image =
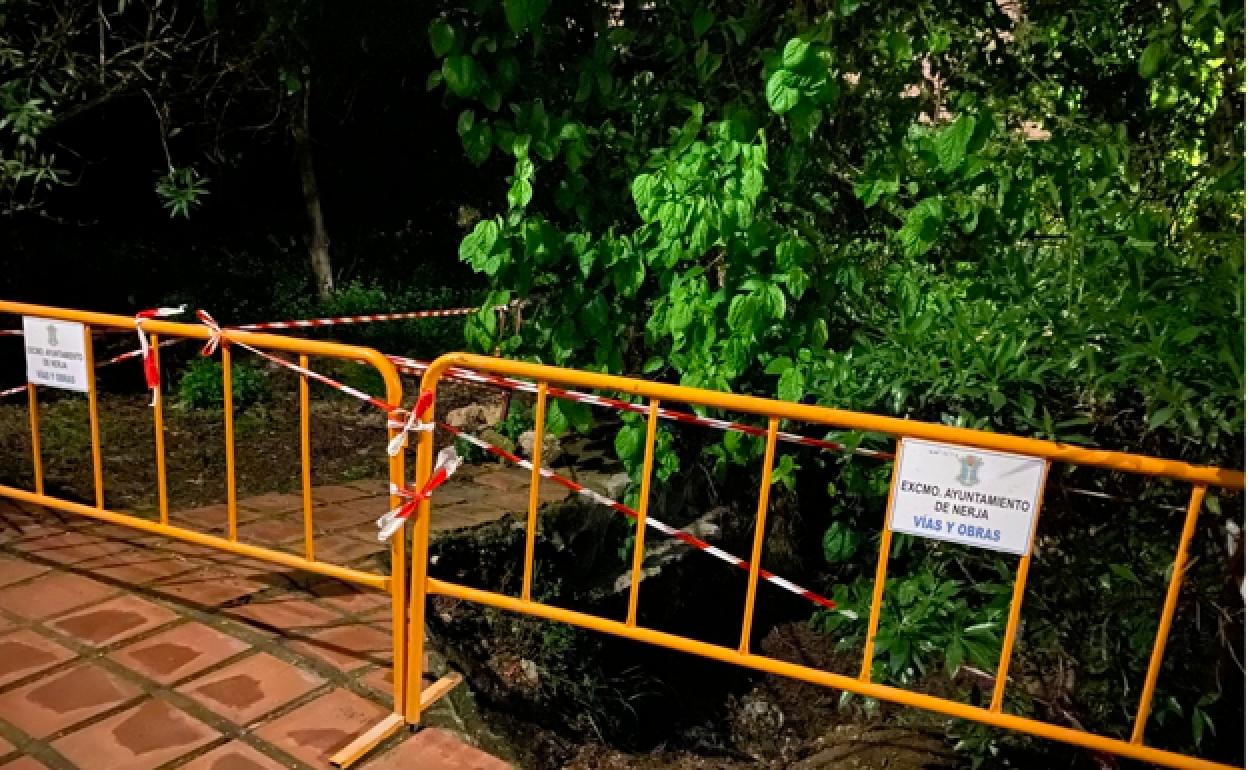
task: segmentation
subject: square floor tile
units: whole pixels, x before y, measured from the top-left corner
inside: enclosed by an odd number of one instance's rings
[[[392,654],[393,641],[390,635],[364,624],[345,625],[311,633],[308,638],[293,642],[290,646],[301,654],[309,655],[325,662],[342,672],[352,672],[368,664],[388,665]]]
[[[246,578],[234,576],[221,568],[215,566],[199,569],[194,572],[181,575],[151,585],[150,590],[157,594],[171,599],[182,600],[203,608],[214,608],[260,591],[265,587],[262,583]]]
[[[361,765],[361,770],[468,770],[511,770],[512,766],[508,763],[468,744],[446,730],[428,727],[411,736],[393,750]]]
[[[149,770],[173,760],[219,737],[219,733],[163,700],[147,699],[133,708],[77,731],[54,742],[52,747],[80,767],[95,770]]]
[[[352,486],[318,486],[313,488],[312,493],[313,502],[318,504],[337,503],[360,498],[365,496],[364,492]]]
[[[267,514],[271,513],[297,511],[302,509],[302,496],[291,494],[267,493],[266,494],[244,498],[238,501],[238,509],[256,513]]]
[[[0,770],[48,770],[47,766],[31,757],[27,756],[22,756],[6,764],[0,765]]]
[[[91,570],[92,574],[98,577],[110,579],[129,586],[143,586],[156,581],[183,574],[191,570],[196,566],[184,558],[170,554],[161,550],[137,548],[113,556],[107,565],[93,566]]]
[[[0,637],[0,686],[2,686],[75,657],[74,652],[30,630],[19,630]]]
[[[385,717],[390,711],[348,691],[339,689],[325,695],[257,729],[255,734],[295,757],[317,767],[326,767],[329,757]]]
[[[373,525],[376,519],[390,509],[388,496],[327,505],[315,508],[313,512],[314,524],[318,531],[333,531],[347,529],[365,532],[376,531]]]
[[[179,687],[178,690],[218,714],[239,725],[246,725],[316,688],[324,681],[312,672],[305,671],[265,653],[258,653]]]
[[[321,603],[332,607],[340,612],[352,614],[370,612],[383,607],[389,612],[391,601],[390,596],[377,590],[353,585],[336,579],[318,579],[309,586],[309,590],[320,599]]]
[[[79,665],[0,695],[0,715],[33,737],[42,738],[71,726],[135,697],[141,692],[137,687],[116,677],[98,665],[89,663]]]
[[[342,565],[349,564],[367,556],[389,552],[390,548],[388,544],[378,542],[375,537],[370,540],[346,536],[342,533],[316,539],[316,556],[319,560]],[[375,534],[375,528],[368,530],[371,534]]]
[[[179,616],[164,607],[131,595],[125,595],[62,617],[48,624],[51,628],[92,646],[104,646],[171,622]]]
[[[227,529],[228,521],[228,507],[223,503],[195,508],[175,511],[170,514],[170,522],[175,525],[198,532],[221,534]]]
[[[280,544],[302,539],[304,534],[304,526],[302,520],[293,517],[270,518],[259,520],[244,525],[239,528],[239,541],[256,545],[271,547]]]
[[[200,623],[190,622],[124,648],[112,654],[112,659],[159,683],[166,685],[197,673],[248,649],[247,643]]]
[[[231,608],[226,612],[231,615],[279,632],[285,629],[299,629],[343,623],[342,617],[332,611],[306,599],[281,598],[277,600],[256,602]]]
[[[266,756],[250,746],[240,741],[232,741],[201,756],[182,766],[180,770],[285,770],[285,766],[273,759]]]
[[[79,575],[67,573],[52,573],[23,584],[9,587],[0,592],[0,608],[20,616],[33,619],[48,618],[86,604],[98,602],[118,592],[115,588]]]
[[[393,676],[393,667],[387,666],[374,669],[360,678],[361,682],[373,690],[389,698],[393,698],[394,691]]]
[[[0,555],[0,586],[6,586],[41,574],[47,571],[46,567],[22,560]]]

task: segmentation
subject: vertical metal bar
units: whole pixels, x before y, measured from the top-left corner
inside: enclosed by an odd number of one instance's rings
[[[314,532],[312,510],[312,488],[310,442],[309,386],[307,376],[301,373],[299,392],[300,414],[301,456],[305,559],[315,560]],[[299,358],[299,365],[306,370],[309,364],[308,356],[302,353]],[[402,482],[401,474],[398,483]]]
[[[34,479],[35,494],[44,495],[44,488],[41,455],[41,441],[39,423],[39,411],[36,384],[27,382],[30,425],[32,441],[32,456]]]
[[[871,679],[874,652],[874,639],[878,630],[879,618],[886,579],[887,566],[891,547],[891,523],[894,501],[894,490],[902,457],[903,445],[901,441],[895,441],[894,464],[891,477],[873,589],[872,601],[865,641],[863,662],[858,679],[868,683]]]
[[[1187,563],[1188,552],[1207,489],[1206,485],[1194,485],[1179,542],[1155,642],[1139,704],[1131,738],[1132,744],[1142,744],[1157,680],[1159,675],[1169,634],[1177,604]]]
[[[102,471],[102,456],[101,452],[96,380],[93,348],[92,331],[90,326],[84,324],[83,328],[84,338],[84,349],[87,369],[88,405],[96,508],[104,509],[104,495]]]
[[[536,533],[538,508],[540,497],[541,468],[546,416],[546,404],[548,384],[540,381],[537,387],[537,394],[535,406],[535,418],[534,441],[531,457],[531,476],[523,572],[523,580],[521,597],[523,601],[530,601]]]
[[[755,531],[750,563],[745,606],[739,650],[743,654],[749,654],[749,645],[756,600],[757,585],[766,527],[766,518],[768,507],[779,421],[777,417],[769,417],[756,517]]]
[[[160,522],[166,526],[169,522],[169,509],[167,491],[167,476],[164,435],[163,408],[163,393],[159,384],[154,393],[153,409],[156,453],[158,507]],[[150,334],[150,354],[152,358],[154,367],[159,371],[159,339],[157,334]]]
[[[221,345],[223,380],[223,409],[224,413],[227,492],[228,540],[237,541],[237,503],[235,474],[233,402],[232,393],[232,373],[231,354],[228,345]]]
[[[645,534],[657,431],[657,415],[660,399],[651,398],[649,407],[641,484],[637,509],[629,598],[626,619],[626,626],[635,626],[639,596],[639,590],[645,551]]]
[[[1033,517],[1031,539],[1026,553],[1022,555],[1018,564],[1009,613],[1002,643],[1002,649],[997,669],[993,695],[989,710],[993,712],[1001,712],[1012,651],[1016,637],[1030,564],[1032,546],[1041,511],[1050,464],[1046,462],[1041,476],[1039,497],[1036,510]]]
[[[427,577],[430,512],[430,499],[420,501],[413,526],[412,545],[411,589],[409,601],[407,640],[405,713],[408,724],[418,724],[421,714],[421,698],[424,656],[425,615],[427,599]],[[432,473],[434,443],[432,431],[420,432],[416,464],[415,487],[419,489],[427,482]],[[436,380],[429,382],[427,378],[422,381],[422,389],[434,390],[436,400]],[[432,420],[435,405],[431,405],[429,411],[421,417],[422,421]]]
[[[392,674],[394,690],[394,714],[404,715],[410,693],[406,673],[408,665],[414,665],[419,673],[422,669],[420,663],[410,664],[408,659],[407,624],[407,527],[405,526],[391,538],[391,566],[390,587],[392,610]],[[402,501],[392,490],[403,486],[405,479],[405,452],[400,452],[389,458],[389,477],[392,487],[389,503],[391,509],[399,506]],[[387,403],[402,404],[402,386],[397,374],[392,370],[382,372],[385,381]],[[305,478],[305,511],[310,505],[310,470]],[[305,466],[310,468],[310,450],[305,442]],[[393,427],[387,427],[388,439],[393,439],[399,432]],[[420,690],[418,685],[414,698],[418,703]]]

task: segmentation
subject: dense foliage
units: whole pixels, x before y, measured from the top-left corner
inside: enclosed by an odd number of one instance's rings
[[[469,159],[498,172],[497,213],[481,220],[460,246],[460,257],[492,282],[491,303],[514,297],[535,299],[522,332],[506,340],[506,352],[549,362],[831,405],[1243,467],[1243,7],[1214,0],[1157,3],[861,3],[740,4],[675,0],[639,5],[528,0],[478,1],[445,13],[428,30],[441,65],[428,84],[443,91]],[[1128,730],[1179,522],[1161,503],[1184,503],[1183,493],[1059,466],[1051,476],[1024,637],[1017,708],[1118,732]],[[1012,570],[1005,561],[904,540],[898,544],[879,647],[880,677],[906,682],[942,664],[952,674],[962,661],[993,669]],[[1230,715],[1221,752],[1234,751],[1243,671],[1227,663],[1244,615],[1225,574],[1235,532],[1215,499],[1171,649],[1152,734],[1164,745],[1189,748],[1209,741],[1217,707]],[[830,483],[825,555],[846,607],[862,608],[888,467],[785,453],[776,478],[792,489],[813,477]],[[728,434],[690,455],[666,429],[660,438],[660,480],[678,472],[678,455],[723,473],[734,466],[756,467],[759,443]],[[635,471],[643,448],[641,424],[624,425],[615,446]],[[851,611],[817,621],[854,644],[865,621]],[[469,344],[488,350],[498,330],[485,310],[467,328]],[[555,429],[587,426],[589,412],[561,402],[551,410]],[[1141,503],[1103,502],[1068,492],[1082,487]],[[1200,627],[1201,613],[1217,619],[1217,636]],[[828,507],[804,488],[804,507]],[[853,446],[879,437],[841,436]]]

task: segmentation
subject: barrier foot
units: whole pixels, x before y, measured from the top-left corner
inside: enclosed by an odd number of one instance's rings
[[[330,758],[331,765],[336,768],[347,768],[366,754],[383,741],[401,729],[406,722],[402,714],[392,713],[380,722],[361,735]]]
[[[450,672],[422,691],[420,695],[420,708],[422,712],[450,693],[464,679],[459,672]]]
[[[406,721],[403,714],[392,713],[357,738],[330,758],[331,765],[336,768],[347,768],[402,728]],[[462,682],[462,675],[456,672],[451,672],[420,692],[420,710],[423,711],[447,695],[456,686]]]

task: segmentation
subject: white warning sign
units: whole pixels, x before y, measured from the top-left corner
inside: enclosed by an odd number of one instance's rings
[[[892,531],[1021,555],[1029,552],[1046,469],[1046,461],[1038,458],[915,439],[903,439],[900,445],[893,491],[893,509],[889,520]]]
[[[85,351],[85,327],[80,323],[52,320],[35,317],[23,317],[23,327],[28,381],[37,385],[53,387],[87,393],[89,387],[88,374]]]

